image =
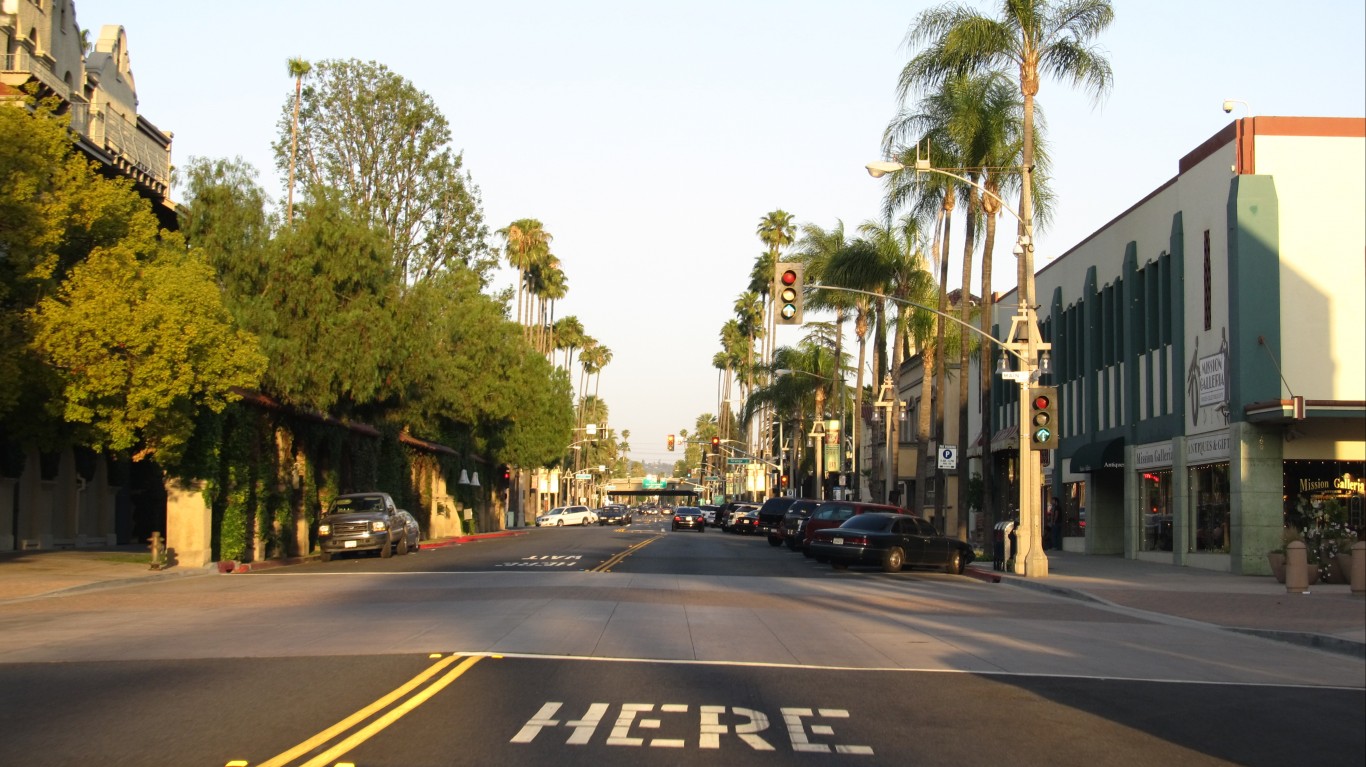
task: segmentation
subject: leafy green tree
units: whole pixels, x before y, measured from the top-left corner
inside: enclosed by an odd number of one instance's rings
[[[449,124],[430,97],[405,79],[379,63],[353,60],[321,60],[311,70],[310,83],[301,90],[297,134],[293,129],[293,98],[283,108],[279,126],[281,138],[273,144],[278,170],[287,171],[293,135],[297,138],[304,197],[310,199],[330,189],[336,189],[363,221],[383,229],[391,240],[394,277],[404,286],[429,278],[443,269],[471,268],[485,280],[494,263],[489,251],[478,189],[463,166],[463,155],[452,150]]]
[[[149,205],[126,180],[108,180],[94,171],[89,161],[74,152],[64,122],[41,105],[32,112],[20,108],[0,109],[0,378],[0,432],[15,441],[49,447],[74,443],[174,461],[193,427],[194,416],[202,407],[220,410],[232,397],[231,386],[253,386],[262,362],[252,339],[239,332],[225,311],[211,271],[173,235],[160,232]]]
[[[163,233],[164,241],[130,242],[96,250],[73,270],[55,296],[43,299],[34,315],[36,345],[48,363],[58,370],[63,384],[62,416],[67,422],[87,425],[90,447],[122,452],[137,448],[134,460],[155,456],[173,465],[193,431],[200,407],[219,412],[234,398],[233,387],[255,388],[266,362],[251,334],[236,328],[223,304],[212,271],[194,251],[184,251],[179,236]]]

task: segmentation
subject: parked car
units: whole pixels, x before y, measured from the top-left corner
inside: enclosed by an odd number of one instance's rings
[[[629,524],[632,520],[632,513],[627,507],[619,505],[610,505],[600,509],[597,513],[597,521],[599,525],[612,524]]]
[[[890,505],[850,501],[824,501],[806,521],[803,541],[799,547],[807,557],[816,556],[809,546],[815,533],[821,530],[838,527],[850,518],[872,512],[910,514],[906,510]]]
[[[715,526],[716,522],[716,515],[719,511],[721,507],[714,505],[700,505],[698,508],[700,509],[706,522],[710,526]]]
[[[586,506],[577,505],[573,506],[556,507],[536,519],[536,526],[541,527],[545,526],[586,525],[591,524],[596,521],[596,514]]]
[[[789,506],[779,526],[778,539],[791,550],[796,551],[804,548],[805,528],[807,520],[816,510],[821,502],[811,499],[799,499]]]
[[[753,534],[759,532],[760,525],[758,516],[756,512],[750,511],[738,515],[732,518],[731,523],[731,532],[743,534]]]
[[[779,496],[767,499],[757,511],[760,532],[771,534],[770,543],[775,546],[781,544],[781,539],[776,537],[778,529],[787,510],[797,499],[793,497]]]
[[[680,506],[674,509],[672,520],[672,530],[676,531],[684,528],[697,530],[699,532],[705,532],[706,523],[701,510],[695,507]]]
[[[330,503],[321,520],[318,532],[319,558],[324,562],[330,561],[335,555],[350,552],[375,551],[384,558],[417,550],[420,542],[420,530],[417,522],[408,512],[397,508],[391,496],[381,492],[342,494]]]
[[[718,511],[715,525],[723,530],[729,531],[731,519],[749,511],[756,511],[760,507],[756,504],[744,502],[728,502]]]
[[[961,574],[974,557],[973,549],[965,542],[940,535],[929,521],[905,513],[871,512],[852,517],[836,528],[827,528],[814,533],[808,545],[818,559],[828,559],[836,569],[842,569],[854,565],[880,566],[885,572],[899,572],[905,567],[935,567],[951,574]]]

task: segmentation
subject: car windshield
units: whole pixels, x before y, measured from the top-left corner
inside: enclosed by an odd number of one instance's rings
[[[366,496],[364,497],[344,497],[335,499],[329,507],[328,514],[341,514],[362,512],[381,511],[384,506],[383,499],[378,496]]]
[[[841,529],[852,529],[868,531],[886,531],[890,528],[894,518],[873,514],[865,514],[852,517],[841,525]]]

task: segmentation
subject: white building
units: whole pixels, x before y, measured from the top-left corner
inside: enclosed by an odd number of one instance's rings
[[[1060,387],[1062,440],[1044,473],[1045,495],[1062,499],[1076,531],[1084,514],[1083,551],[1247,574],[1266,574],[1267,552],[1281,546],[1285,512],[1306,500],[1339,499],[1361,525],[1366,434],[1366,228],[1366,120],[1358,118],[1251,117],[1235,121],[1181,158],[1177,175],[1037,273],[1038,312],[1045,340],[1054,348],[1051,383]],[[993,387],[994,425],[1015,423],[1014,386]],[[1000,298],[1000,325],[1006,327],[1018,299],[1013,291]],[[996,477],[1013,476],[1013,454],[996,452]]]

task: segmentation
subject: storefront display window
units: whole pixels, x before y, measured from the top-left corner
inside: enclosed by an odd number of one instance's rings
[[[1228,462],[1194,467],[1190,469],[1190,490],[1195,513],[1192,520],[1193,528],[1189,537],[1190,551],[1212,553],[1229,552],[1229,528],[1230,518],[1229,495],[1230,487]]]
[[[1143,471],[1139,475],[1141,481],[1140,498],[1143,525],[1142,544],[1142,551],[1172,551],[1173,537],[1171,500],[1172,476],[1170,469]]]

